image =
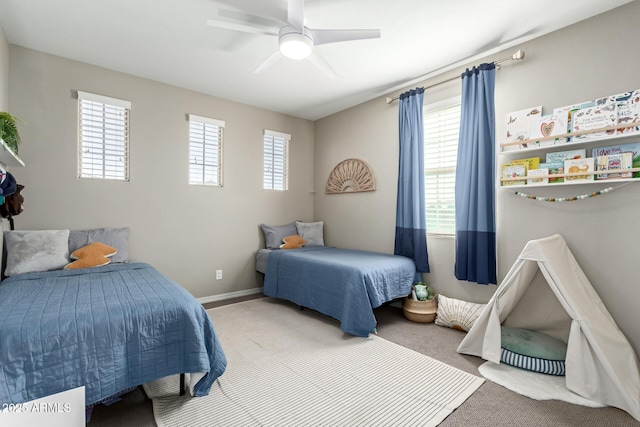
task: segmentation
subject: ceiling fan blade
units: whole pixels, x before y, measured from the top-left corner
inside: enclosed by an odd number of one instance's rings
[[[314,43],[316,45],[347,41],[367,39],[380,38],[381,36],[380,30],[376,29],[309,29],[313,37]]]
[[[237,21],[251,26],[272,29],[276,32],[287,23],[284,20],[261,16],[251,14],[227,9],[220,8],[218,11],[218,16]]]
[[[287,18],[288,24],[295,28],[297,30],[301,32],[304,30],[304,0],[288,0]]]
[[[268,57],[254,72],[255,74],[259,74],[267,70],[277,63],[282,57],[280,50],[277,50]]]
[[[278,32],[275,32],[266,28],[256,26],[233,23],[230,22],[211,19],[206,21],[207,25],[212,27],[230,30],[248,33],[274,36],[278,36]]]
[[[328,76],[328,77],[333,79],[337,77],[337,73],[333,69],[316,48],[312,53],[307,59],[318,68]]]

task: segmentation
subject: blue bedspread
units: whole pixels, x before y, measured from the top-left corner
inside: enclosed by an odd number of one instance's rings
[[[226,369],[226,359],[211,321],[203,307],[184,289],[149,265],[142,263],[126,263],[79,270],[64,270],[16,275],[0,282],[0,403],[20,403],[84,385],[87,406],[125,389],[167,376],[185,372],[207,372],[194,387],[195,396],[207,395],[213,382]]]
[[[376,328],[376,320],[372,309],[388,301],[409,295],[415,273],[415,264],[409,258],[378,253],[343,249],[321,246],[290,250],[274,250],[268,255],[266,272],[264,282],[264,295],[289,300],[299,305],[313,309],[339,320],[343,331],[353,335],[365,337]]]

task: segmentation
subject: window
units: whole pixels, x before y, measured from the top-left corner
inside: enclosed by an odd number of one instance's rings
[[[426,223],[427,232],[431,234],[455,235],[455,179],[460,118],[460,98],[455,98],[425,107],[424,117],[425,195]]]
[[[224,121],[189,114],[189,183],[193,185],[222,186],[222,160]]]
[[[263,188],[270,190],[278,190],[283,191],[288,189],[288,145],[292,135],[266,130],[264,131],[264,169]]]
[[[78,91],[78,114],[79,138],[78,173],[80,178],[90,178],[129,181],[129,112],[131,108],[131,102],[94,94]]]

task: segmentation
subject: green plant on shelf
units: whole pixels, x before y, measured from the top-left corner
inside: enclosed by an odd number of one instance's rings
[[[14,116],[7,112],[0,112],[0,137],[4,142],[7,148],[9,148],[14,154],[18,154],[18,148],[21,141],[17,127],[16,123],[18,119]]]

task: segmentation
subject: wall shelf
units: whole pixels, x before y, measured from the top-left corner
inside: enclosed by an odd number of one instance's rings
[[[636,123],[630,123],[632,124],[611,126],[592,130],[573,133],[567,133],[560,135],[549,137],[545,137],[515,142],[500,144],[501,150],[500,155],[521,155],[525,153],[529,153],[541,151],[547,151],[551,149],[582,146],[587,144],[619,139],[630,138],[634,136],[640,138],[640,133],[606,135],[606,136],[577,141],[563,142],[556,144],[540,146],[538,145],[533,147],[521,148],[514,150],[504,151],[504,148],[526,144],[534,144],[543,141],[553,141],[559,139],[565,139],[569,137],[574,137],[588,134],[612,131],[634,127],[639,125]]]
[[[567,181],[565,177],[606,174],[611,175],[633,172],[640,172],[640,167],[631,169],[608,171],[596,171],[520,177],[500,177],[498,181],[500,189],[543,188],[588,184],[605,185],[628,182],[640,182],[640,178],[601,179],[573,181]],[[640,133],[626,133],[614,134],[600,137],[568,142],[559,143],[554,145],[537,146],[499,152],[499,156],[518,156],[525,159],[530,153],[561,151],[570,150],[577,147],[584,147],[590,145],[601,146],[610,141],[627,140],[619,142],[619,146],[634,142],[629,139],[634,138],[640,139]],[[502,151],[507,147],[525,144],[534,144],[540,141],[550,141],[594,133],[615,131],[638,126],[637,122],[626,125],[619,125],[575,133],[569,133],[556,136],[516,142],[500,144]],[[565,182],[543,183],[527,184],[527,181],[548,178],[565,178]],[[523,184],[501,185],[506,181],[521,181]]]
[[[5,142],[0,138],[0,162],[7,167],[16,166],[25,167],[24,161],[7,146]]]
[[[562,182],[547,184],[532,184],[528,185],[524,184],[520,184],[504,186],[498,187],[501,189],[515,189],[530,188],[528,189],[537,188],[552,188],[564,186],[570,186],[590,184],[605,184],[610,185],[619,183],[630,182],[640,182],[640,178],[626,178],[622,179],[618,179],[598,180],[588,181],[566,182]],[[537,177],[531,177],[534,178],[542,178],[539,176]],[[551,177],[555,177],[555,175],[551,175]],[[583,176],[586,173],[582,173]],[[513,180],[512,178],[507,180]]]

